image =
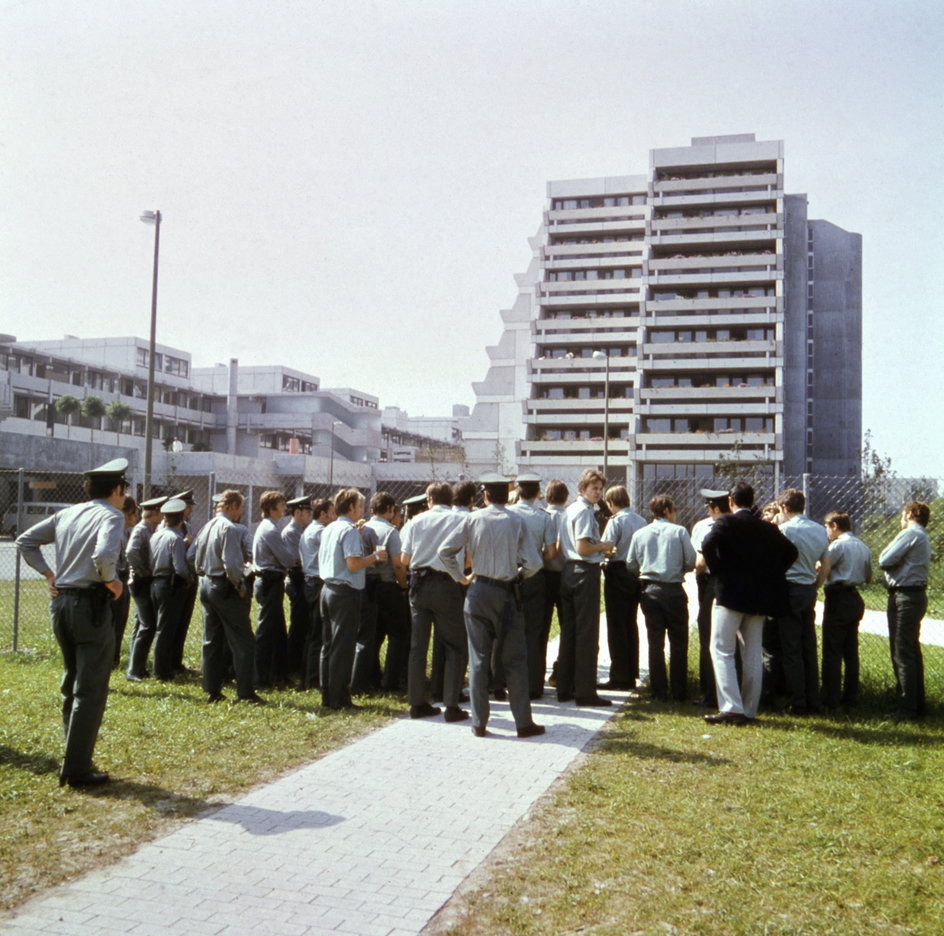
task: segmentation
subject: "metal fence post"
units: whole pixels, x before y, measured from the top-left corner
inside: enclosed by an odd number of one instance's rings
[[[213,499],[216,493],[216,475],[214,471],[211,471],[208,476],[208,487],[207,510],[207,521],[212,520],[215,514],[215,504]]]
[[[15,558],[14,589],[12,651],[17,653],[18,647],[21,567],[21,557],[17,548]],[[17,474],[17,535],[22,532],[22,528],[24,513],[23,503],[24,483],[24,468],[19,468]]]
[[[802,475],[802,490],[806,503],[810,503],[810,474],[805,472]]]

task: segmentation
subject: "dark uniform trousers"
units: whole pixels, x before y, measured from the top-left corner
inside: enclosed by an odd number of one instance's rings
[[[818,666],[815,621],[816,586],[788,582],[787,589],[790,613],[777,617],[777,624],[784,681],[791,709],[799,713],[819,710]]]
[[[309,615],[309,622],[304,650],[302,684],[304,688],[309,689],[319,688],[321,684],[320,676],[321,668],[321,655],[323,643],[323,630],[320,599],[324,581],[318,577],[305,577],[305,592]]]
[[[411,635],[408,677],[408,699],[411,706],[423,704],[426,700],[426,664],[431,629],[434,625],[444,643],[443,701],[448,706],[458,706],[468,661],[468,641],[463,612],[463,588],[445,572],[430,570],[424,575],[411,574],[410,604],[411,610]]]
[[[156,631],[156,617],[151,595],[151,577],[146,578],[135,578],[129,589],[135,605],[136,617],[129,653],[128,675],[140,677],[145,677],[147,660]]]
[[[640,603],[645,619],[648,643],[650,690],[654,698],[666,700],[671,696],[675,700],[684,700],[687,695],[687,662],[689,629],[687,596],[681,583],[670,583],[641,580],[641,596]],[[670,656],[669,671],[667,676],[665,657],[665,638],[668,637]]]
[[[351,683],[351,693],[355,695],[368,693],[380,689],[381,675],[379,656],[379,648],[384,636],[378,632],[377,586],[380,584],[376,577],[366,576],[366,583],[362,593],[361,614],[356,637]]]
[[[305,576],[300,567],[289,570],[285,588],[290,604],[290,619],[287,638],[287,649],[286,672],[293,677],[304,677],[306,647],[311,621],[311,610],[307,596]]]
[[[542,658],[545,662],[544,667],[546,671],[547,646],[553,621],[554,610],[557,609],[559,623],[561,615],[561,602],[560,595],[562,572],[545,568],[544,572],[545,592],[545,613],[544,626],[542,634]],[[556,672],[557,661],[554,661],[554,668]]]
[[[896,678],[897,712],[900,716],[914,718],[926,713],[923,658],[920,641],[920,625],[929,605],[925,586],[893,588],[889,590],[887,613],[891,659]]]
[[[108,687],[114,652],[114,635],[110,594],[102,585],[86,588],[60,588],[58,596],[52,600],[50,610],[53,631],[61,649],[64,663],[64,671],[61,682],[62,714],[65,737],[65,754],[61,772],[62,776],[76,776],[92,772],[92,757],[108,695]]]
[[[386,654],[383,667],[382,688],[387,691],[395,692],[407,688],[408,666],[410,644],[410,631],[409,608],[404,599],[404,592],[396,582],[382,582],[377,583],[376,595],[378,648],[381,639],[385,636],[387,643]]]
[[[154,641],[154,677],[161,680],[171,680],[174,674],[174,655],[182,605],[185,598],[185,586],[182,580],[174,574],[153,577],[151,583],[151,597],[155,612],[156,626]]]
[[[557,678],[557,698],[593,698],[597,693],[597,661],[599,649],[600,564],[568,560],[561,576],[560,639]]]
[[[285,680],[286,670],[287,637],[284,608],[284,575],[276,571],[263,570],[258,572],[254,585],[254,596],[258,605],[258,619],[256,633],[256,679],[259,686],[268,687]]]
[[[859,685],[859,655],[858,642],[859,626],[864,613],[864,601],[855,586],[838,584],[825,586],[822,632],[823,649],[821,699],[823,704],[829,707],[836,707],[841,704],[853,705],[858,701]],[[845,665],[845,682],[841,677]]]
[[[544,570],[540,570],[522,581],[520,587],[524,618],[527,655],[528,689],[530,694],[536,695],[542,692],[546,673],[546,639],[544,639],[546,589]],[[508,680],[506,671],[505,680],[506,684]]]
[[[607,637],[610,663],[609,681],[615,687],[633,688],[639,675],[639,653],[637,617],[640,600],[640,588],[638,576],[628,570],[624,561],[610,561],[604,568],[604,597],[607,626]]]
[[[325,582],[321,594],[321,608],[323,645],[320,681],[323,706],[338,710],[352,704],[350,687],[356,640],[361,618],[362,591],[346,584],[334,584]]]
[[[180,605],[180,612],[174,640],[173,659],[173,669],[178,670],[184,669],[183,659],[185,646],[195,606],[198,589],[198,582],[194,582],[184,585]]]
[[[113,601],[111,606],[113,627],[115,638],[115,645],[113,662],[115,667],[119,666],[124,633],[126,629],[130,609],[131,597],[128,585],[129,573],[126,568],[125,570],[119,570],[118,576],[123,585],[121,597]]]
[[[204,612],[204,622],[202,652],[202,683],[204,691],[211,695],[219,693],[227,676],[231,660],[235,677],[237,696],[243,698],[252,696],[254,689],[254,664],[255,644],[251,628],[248,596],[241,598],[232,584],[225,576],[213,577],[205,576],[200,580],[199,593]]]
[[[473,722],[474,726],[485,726],[489,717],[489,668],[494,646],[497,641],[501,642],[501,662],[507,685],[510,707],[516,726],[520,728],[532,724],[532,717],[529,696],[527,654],[524,616],[516,607],[511,583],[501,584],[491,581],[484,581],[477,577],[468,588],[463,609],[468,639],[470,695]]]

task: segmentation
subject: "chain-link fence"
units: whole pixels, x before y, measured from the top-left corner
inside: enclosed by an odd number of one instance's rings
[[[898,534],[902,506],[910,500],[924,501],[932,509],[928,531],[933,547],[928,593],[929,610],[921,629],[930,697],[944,699],[944,498],[940,479],[883,477],[865,479],[813,476],[776,479],[759,469],[745,476],[755,487],[757,504],[762,506],[786,488],[795,487],[807,494],[807,515],[819,522],[828,511],[839,510],[851,515],[854,531],[872,550],[876,582],[862,590],[868,608],[862,627],[863,670],[884,671],[892,682],[884,610],[887,596],[877,562],[880,551]],[[51,641],[48,622],[48,601],[44,580],[20,559],[13,543],[13,535],[68,505],[84,500],[82,473],[46,472],[40,469],[0,470],[0,650],[32,650]],[[307,494],[316,499],[327,497],[343,486],[356,486],[368,496],[378,489],[389,492],[399,502],[424,492],[430,479],[427,465],[396,465],[396,471],[367,474],[362,470],[348,477],[340,464],[332,484],[292,475],[273,476],[271,471],[248,474],[244,471],[230,477],[222,473],[189,475],[178,472],[158,479],[151,490],[154,496],[192,490],[195,503],[192,525],[196,531],[212,516],[212,495],[228,488],[238,489],[247,499],[243,522],[253,530],[260,517],[259,499],[266,490],[279,489],[290,498]],[[656,494],[669,494],[677,506],[678,522],[689,528],[706,515],[701,488],[728,489],[735,477],[722,475],[696,478],[645,478],[637,480],[630,491],[633,507],[649,519],[648,502]],[[557,476],[567,484],[572,499],[576,496],[579,471],[563,471]],[[454,476],[439,470],[436,480],[458,481],[462,466],[455,466]],[[690,608],[693,625],[697,608],[693,601]],[[141,498],[140,486],[132,493]]]

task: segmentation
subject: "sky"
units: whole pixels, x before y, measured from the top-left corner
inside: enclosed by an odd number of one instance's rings
[[[939,359],[943,350],[944,228],[940,221],[944,132],[944,5],[938,0],[425,0],[134,0],[0,0],[0,331],[27,340],[148,334],[154,229],[138,220],[143,210],[162,211],[157,341],[190,351],[197,367],[238,358],[243,365],[281,363],[318,376],[324,387],[357,387],[416,416],[446,415],[454,403],[474,404],[472,382],[485,379],[487,351],[503,333],[500,312],[516,300],[515,274],[527,268],[550,180],[645,173],[651,148],[688,145],[692,137],[744,132],[785,141],[785,190],[809,195],[809,214],[863,235],[863,425],[899,473],[944,476],[944,423]]]

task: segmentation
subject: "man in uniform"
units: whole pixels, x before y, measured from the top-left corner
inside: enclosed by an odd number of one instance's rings
[[[258,687],[269,687],[285,682],[287,658],[287,636],[283,603],[285,578],[288,571],[296,561],[282,539],[279,524],[286,511],[286,503],[283,493],[273,490],[264,493],[260,499],[261,519],[253,538],[253,567],[256,574],[254,596],[258,605],[258,617],[256,633],[256,677]]]
[[[122,508],[125,521],[122,540],[122,547],[119,558],[118,569],[118,576],[123,586],[122,594],[114,603],[112,607],[113,615],[113,627],[115,635],[114,667],[119,667],[124,633],[127,625],[131,598],[128,586],[130,577],[130,568],[127,556],[127,547],[131,532],[139,521],[139,514],[137,502],[130,495],[126,495]]]
[[[508,481],[499,474],[488,474],[480,480],[484,487],[485,508],[468,516],[462,525],[453,528],[439,547],[439,556],[453,579],[464,577],[459,558],[467,552],[472,569],[472,580],[465,598],[464,615],[468,638],[470,664],[470,694],[473,717],[472,730],[476,737],[485,737],[489,711],[489,666],[494,641],[502,642],[501,660],[518,737],[525,738],[544,734],[545,728],[533,722],[529,696],[527,658],[524,621],[515,592],[519,575],[534,575],[541,567],[540,555],[529,545],[523,521],[507,509]]]
[[[687,530],[676,522],[677,515],[674,503],[668,495],[656,495],[650,500],[649,509],[653,516],[653,522],[633,535],[627,560],[628,571],[639,574],[641,592],[640,603],[645,619],[648,639],[650,691],[654,699],[683,701],[687,696],[688,604],[683,585],[684,575],[695,568],[696,555]],[[666,672],[665,651],[666,636],[670,647],[669,677]]]
[[[894,720],[916,720],[925,714],[925,694],[923,660],[920,642],[920,626],[927,609],[927,586],[932,546],[925,530],[930,518],[930,509],[924,502],[912,501],[904,506],[901,518],[901,531],[879,555],[879,565],[883,569],[888,590],[887,615],[892,663],[896,678],[897,708]]]
[[[124,523],[122,508],[128,483],[125,476],[128,464],[122,457],[86,473],[85,488],[89,501],[60,511],[21,534],[15,544],[24,560],[47,579],[51,600],[50,612],[53,631],[62,652],[64,667],[61,688],[65,751],[58,782],[79,788],[108,782],[108,775],[93,768],[92,757],[106,703],[114,650],[111,602],[121,596],[122,584],[116,574]],[[54,543],[56,570],[52,570],[43,556],[41,546]]]
[[[519,582],[524,617],[528,675],[529,697],[534,700],[542,698],[546,669],[546,644],[542,640],[544,630],[546,591],[544,562],[553,560],[557,554],[557,529],[553,518],[539,504],[541,477],[533,473],[523,473],[516,480],[518,501],[507,509],[521,519],[525,527],[529,564],[538,569]],[[499,503],[492,499],[491,504]]]
[[[185,646],[196,601],[198,588],[198,577],[193,574],[183,587],[179,610],[179,616],[174,638],[173,667],[175,673],[192,673],[193,671],[186,667],[183,660]],[[195,508],[194,489],[189,489],[174,495],[172,499],[182,500],[185,504],[181,534],[185,544],[185,550],[188,551],[193,542],[194,535],[191,520]]]
[[[156,497],[141,502],[142,518],[131,532],[126,552],[131,574],[129,589],[135,604],[136,617],[130,642],[127,676],[128,681],[139,681],[147,676],[146,664],[156,627],[156,619],[150,592],[152,575],[150,541],[161,520],[160,508],[168,498]]]
[[[545,615],[541,641],[541,657],[545,671],[547,660],[547,648],[555,607],[560,621],[561,603],[560,595],[562,574],[567,560],[559,546],[561,525],[566,512],[565,506],[569,496],[569,491],[565,483],[559,480],[551,480],[545,489],[546,511],[551,517],[554,524],[555,540],[558,544],[558,549],[553,559],[544,561],[545,595]],[[555,689],[558,662],[555,658],[548,684]]]
[[[333,500],[337,518],[323,533],[319,553],[319,567],[324,583],[321,594],[321,610],[323,630],[321,681],[322,705],[329,710],[354,709],[350,691],[356,638],[360,624],[362,595],[366,583],[365,569],[386,559],[386,554],[380,548],[365,556],[357,524],[363,517],[365,498],[356,487],[340,490]]]
[[[599,647],[600,574],[603,558],[613,552],[614,544],[610,541],[601,541],[594,509],[602,497],[605,478],[600,472],[587,468],[578,481],[578,498],[566,511],[559,530],[559,548],[566,560],[561,582],[560,640],[557,676],[557,699],[562,702],[574,700],[578,706],[610,706],[612,701],[600,697],[597,692],[597,663]]]
[[[323,640],[320,600],[323,583],[320,573],[319,558],[321,540],[326,527],[336,519],[334,504],[331,499],[324,499],[313,504],[313,522],[306,527],[299,542],[299,552],[305,584],[305,591],[309,612],[309,623],[303,657],[302,687],[306,689],[320,688],[321,655]]]
[[[238,702],[263,705],[265,701],[254,690],[254,665],[255,645],[250,622],[250,609],[245,574],[247,557],[244,542],[245,528],[240,523],[244,507],[244,496],[235,490],[228,490],[219,495],[217,515],[201,530],[195,542],[194,566],[200,577],[200,599],[204,609],[204,625],[202,655],[202,680],[208,703],[216,703],[224,700],[222,689],[228,666],[227,645],[231,653]]]
[[[837,708],[840,704],[851,706],[858,702],[859,682],[859,659],[858,640],[859,626],[864,614],[864,602],[857,588],[872,581],[871,551],[868,546],[851,533],[851,517],[844,512],[832,511],[824,517],[824,524],[830,543],[827,556],[830,568],[824,587],[824,607],[822,625],[823,654],[821,695],[822,703],[826,708]],[[843,684],[843,666],[845,664],[845,679]]]
[[[805,516],[806,497],[799,489],[787,489],[778,496],[781,511],[780,530],[798,549],[798,557],[786,574],[790,610],[777,618],[782,670],[789,698],[788,711],[799,716],[820,710],[815,622],[815,608],[818,589],[829,573],[828,549],[829,539],[823,527]]]
[[[715,595],[715,581],[707,566],[702,550],[702,544],[719,517],[730,512],[728,492],[714,489],[701,489],[700,494],[704,498],[707,516],[695,523],[691,533],[692,544],[696,552],[695,576],[698,602],[697,624],[699,637],[699,687],[701,695],[695,704],[705,707],[717,708],[717,696],[711,652],[711,633],[712,611]]]
[[[604,597],[610,665],[609,679],[600,688],[621,691],[634,691],[639,674],[639,655],[637,618],[640,598],[639,577],[627,569],[626,562],[633,535],[646,525],[645,520],[631,509],[629,495],[624,485],[609,487],[605,495],[607,505],[612,515],[604,531],[603,539],[614,543],[614,552],[604,566]]]
[[[305,577],[301,566],[300,543],[303,534],[312,521],[312,504],[310,496],[303,496],[288,501],[286,506],[291,515],[291,520],[281,531],[283,543],[295,562],[289,567],[285,590],[290,602],[290,623],[288,629],[286,671],[290,677],[299,678],[304,677],[304,656],[311,616],[305,589]]]
[[[187,545],[184,539],[184,513],[187,503],[178,499],[168,499],[162,507],[163,523],[155,532],[150,541],[153,575],[151,585],[151,597],[155,615],[156,626],[154,638],[154,677],[161,681],[170,681],[174,675],[174,656],[177,632],[181,619],[181,606],[186,600],[191,577],[187,561]]]
[[[456,575],[450,573],[439,554],[439,548],[452,531],[463,526],[469,515],[451,511],[452,489],[447,482],[432,482],[427,489],[428,510],[414,517],[403,529],[401,561],[410,571],[411,638],[408,677],[408,694],[411,718],[434,717],[441,710],[428,702],[426,691],[426,665],[431,627],[435,626],[445,644],[443,700],[446,706],[445,719],[450,722],[464,720],[470,715],[459,706],[468,658],[468,645],[463,613],[463,591],[459,582],[465,578],[461,571]]]

